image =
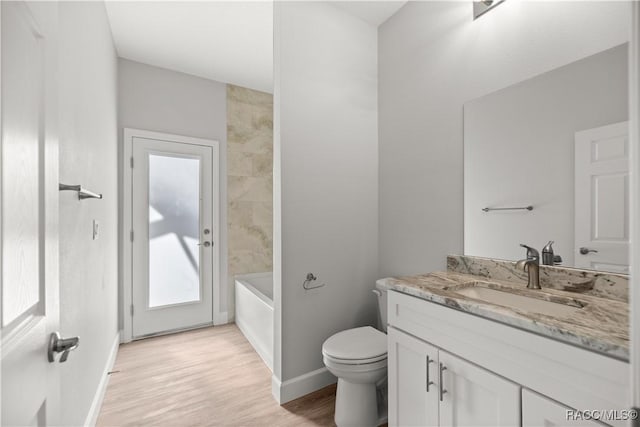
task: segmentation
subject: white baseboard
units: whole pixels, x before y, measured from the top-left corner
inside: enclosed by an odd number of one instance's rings
[[[213,324],[216,325],[221,325],[229,323],[228,316],[228,312],[222,312],[214,315]]]
[[[281,397],[280,393],[281,387],[281,383],[279,379],[277,378],[275,374],[273,374],[271,383],[272,389],[272,395],[279,405],[280,403],[281,405]]]
[[[98,418],[109,380],[109,376],[108,374],[113,368],[116,358],[120,342],[120,332],[115,337],[107,360],[105,366],[101,379],[93,399],[91,406],[84,423],[84,427],[91,427],[95,426]]]
[[[272,378],[272,393],[274,397],[279,404],[283,404],[318,390],[331,384],[337,382],[337,378],[328,371],[326,367],[321,368],[286,381],[282,382],[274,375]]]

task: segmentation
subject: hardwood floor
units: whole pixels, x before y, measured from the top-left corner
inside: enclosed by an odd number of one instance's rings
[[[334,426],[335,384],[279,407],[271,394],[271,373],[235,325],[231,324],[138,341],[121,346],[98,420],[97,426]]]

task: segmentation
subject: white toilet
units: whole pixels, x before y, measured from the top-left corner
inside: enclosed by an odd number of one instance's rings
[[[336,333],[325,341],[322,347],[323,360],[328,370],[338,378],[336,402],[334,419],[337,427],[352,426],[376,426],[386,421],[387,413],[386,397],[387,357],[386,316],[386,290],[377,286],[374,292],[378,297],[378,306],[382,332],[370,326],[355,328]]]

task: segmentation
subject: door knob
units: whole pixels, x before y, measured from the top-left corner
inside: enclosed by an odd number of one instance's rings
[[[198,246],[210,247],[211,246],[211,242],[207,241],[206,241],[202,243],[198,243]]]
[[[55,362],[55,353],[62,353],[59,362],[62,363],[66,362],[70,351],[75,350],[79,345],[79,337],[75,337],[63,339],[58,332],[55,332],[50,335],[50,338],[48,348],[48,358],[49,362]]]
[[[579,250],[580,254],[585,255],[586,255],[591,252],[596,253],[598,253],[598,250],[590,249],[586,247],[581,247]]]

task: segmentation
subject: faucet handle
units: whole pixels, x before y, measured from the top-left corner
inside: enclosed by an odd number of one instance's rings
[[[534,248],[524,244],[520,244],[520,246],[527,249],[527,259],[529,259],[539,261],[540,257],[540,255],[538,251]]]

